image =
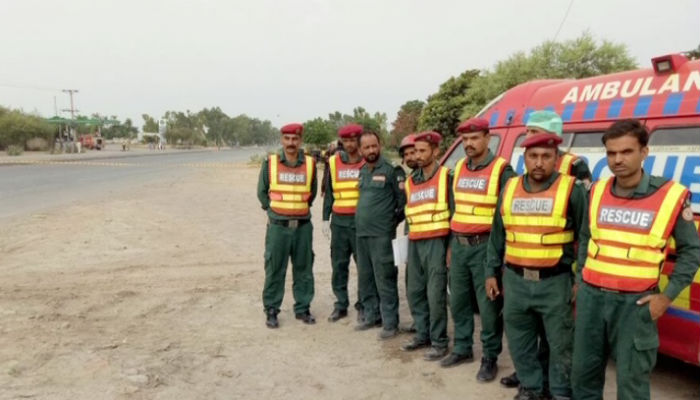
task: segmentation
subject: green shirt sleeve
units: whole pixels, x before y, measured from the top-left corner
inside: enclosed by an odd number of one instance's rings
[[[311,206],[317,195],[318,188],[317,175],[317,168],[316,163],[317,162],[313,161],[312,177],[311,188],[311,195],[309,199],[308,204]]]
[[[576,261],[576,272],[577,280],[579,279],[582,266],[584,265],[587,252],[588,242],[590,238],[588,215],[588,200],[585,187],[581,183],[576,183],[573,187],[569,202],[569,208],[573,223],[574,238],[578,245],[578,253],[573,256]]]
[[[334,198],[332,192],[333,191],[331,183],[331,178],[330,173],[325,175],[326,176],[325,181],[325,190],[323,202],[322,221],[329,221],[332,211],[332,207],[334,202]]]
[[[510,164],[507,164],[501,174],[500,181],[499,186],[500,184],[500,188],[499,192],[504,189],[506,182],[512,177],[517,176],[517,173],[515,172]]]
[[[580,157],[576,159],[571,168],[571,175],[578,180],[582,181],[586,180],[591,181],[592,179],[592,175],[587,163]]]
[[[700,238],[693,221],[689,221],[684,219],[681,212],[677,217],[672,234],[676,242],[676,261],[673,271],[669,277],[669,282],[663,293],[670,299],[673,300],[679,295],[681,291],[691,284],[700,264]],[[684,200],[686,204],[684,208],[689,209],[690,205],[688,201]]]
[[[269,184],[268,159],[267,157],[263,160],[262,164],[259,177],[257,191],[257,195],[263,210],[268,210],[270,202],[269,195]]]
[[[395,212],[396,217],[395,222],[396,225],[400,224],[405,218],[405,211],[406,199],[404,187],[405,183],[406,177],[405,171],[400,167],[394,167],[392,175],[392,186],[397,203],[397,208]]]
[[[505,248],[505,229],[500,211],[502,203],[502,192],[501,192],[498,199],[492,225],[491,231],[487,245],[487,252],[485,264],[485,278],[494,277],[498,275],[503,263],[502,261]]]

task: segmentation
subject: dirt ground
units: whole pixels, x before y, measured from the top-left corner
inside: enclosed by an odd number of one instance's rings
[[[264,276],[262,261],[265,215],[254,196],[258,169],[242,164],[237,170],[200,168],[186,172],[186,179],[164,181],[124,191],[96,203],[86,203],[2,221],[0,236],[0,399],[30,398],[45,399],[393,399],[454,398],[511,399],[515,391],[501,388],[498,383],[478,384],[475,379],[481,353],[478,343],[475,349],[477,362],[446,370],[423,360],[420,352],[408,355],[398,349],[408,334],[382,343],[376,339],[377,330],[354,332],[355,313],[333,325],[326,320],[333,307],[328,243],[320,233],[320,200],[314,204],[316,297],[311,307],[319,322],[309,327],[293,319],[290,272],[278,331],[265,328],[260,295]],[[698,398],[697,371],[655,377],[653,398],[668,399]],[[500,377],[513,371],[506,349],[499,362]],[[401,317],[408,322],[409,314],[402,289]],[[608,395],[614,397],[614,371],[609,371]],[[356,274],[351,275],[351,293],[355,293]],[[685,369],[683,364],[672,363],[670,368]]]

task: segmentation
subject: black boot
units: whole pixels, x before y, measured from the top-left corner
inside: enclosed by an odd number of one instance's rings
[[[455,353],[453,352],[447,357],[441,360],[440,365],[445,368],[456,366],[463,363],[471,362],[474,360],[473,353],[461,354]]]
[[[267,317],[266,322],[266,326],[271,329],[278,328],[279,324],[277,316],[278,312],[275,308],[269,308],[266,312]]]
[[[296,319],[300,320],[306,324],[315,324],[315,319],[308,310],[307,312],[299,313],[295,315]]]
[[[342,318],[347,317],[348,313],[346,309],[340,310],[342,309],[334,309],[334,310],[327,320],[330,322],[335,322],[341,319]]]
[[[520,382],[517,376],[516,372],[512,373],[512,374],[502,378],[500,381],[500,384],[508,388],[515,388],[519,386]]]
[[[481,365],[477,375],[477,380],[481,382],[489,382],[495,379],[498,371],[497,360],[496,358],[482,358]]]

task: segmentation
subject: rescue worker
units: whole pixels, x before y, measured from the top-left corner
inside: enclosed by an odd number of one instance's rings
[[[357,266],[357,255],[355,221],[355,215],[359,194],[358,184],[360,168],[364,165],[364,161],[359,151],[359,138],[363,130],[362,126],[357,124],[349,124],[339,129],[338,134],[342,143],[342,150],[338,150],[328,159],[328,167],[329,171],[326,186],[330,189],[325,192],[323,206],[323,235],[330,240],[332,272],[331,283],[336,300],[333,311],[328,319],[331,323],[347,316],[349,303],[348,292],[348,282],[350,257],[352,256]],[[362,308],[359,300],[361,296],[358,292],[358,299],[354,306],[358,311],[358,321],[362,321]]]
[[[579,246],[587,246],[579,232],[586,227],[586,190],[571,177],[555,170],[561,138],[548,132],[531,136],[523,142],[525,162],[528,171],[524,176],[511,178],[500,194],[487,248],[486,291],[490,299],[494,299],[500,294],[497,277],[504,261],[506,266],[503,276],[504,306],[504,322],[509,348],[522,389],[514,399],[537,399],[544,395],[543,371],[539,362],[537,345],[538,325],[542,325],[551,349],[548,372],[550,389],[555,398],[567,399],[571,397],[570,376],[573,335],[572,298],[573,291],[572,264],[576,259],[575,242],[579,240]]]
[[[400,144],[399,150],[399,154],[402,159],[402,163],[408,168],[409,168],[411,172],[416,169],[417,165],[415,158],[415,147],[414,134],[409,134],[403,138]]]
[[[466,156],[457,162],[451,187],[455,208],[450,225],[452,233],[448,253],[449,265],[450,307],[455,329],[454,347],[451,354],[440,362],[442,367],[450,367],[465,362],[473,362],[474,305],[472,299],[476,298],[481,319],[481,338],[483,354],[477,380],[485,382],[494,380],[498,371],[497,359],[502,349],[503,320],[501,315],[502,309],[502,297],[492,301],[488,299],[485,289],[484,261],[486,257],[486,247],[499,194],[507,181],[516,174],[506,160],[493,154],[488,147],[490,137],[488,121],[482,118],[472,118],[460,124],[457,130],[461,137]]]
[[[409,224],[409,243],[407,269],[407,298],[416,329],[415,337],[402,345],[402,350],[411,351],[430,346],[429,350],[424,354],[424,359],[430,361],[439,360],[447,354],[448,339],[447,334],[446,289],[447,278],[446,261],[447,238],[450,232],[450,213],[451,205],[449,169],[438,164],[439,146],[442,136],[436,132],[429,131],[417,134],[414,139],[418,168],[406,182],[406,218]]]
[[[405,204],[405,195],[401,187],[405,179],[402,170],[398,170],[381,155],[381,143],[378,135],[371,131],[364,131],[360,137],[360,151],[366,163],[360,168],[359,183],[359,197],[355,218],[357,246],[358,283],[364,315],[364,320],[354,328],[360,331],[382,325],[383,329],[378,334],[380,339],[387,339],[397,335],[399,322],[398,303],[397,269],[394,263],[391,240],[395,238],[397,225],[403,220],[403,208]]]
[[[417,163],[415,157],[415,142],[414,140],[415,134],[412,133],[404,137],[401,142],[399,148],[399,154],[402,159],[402,164],[406,166],[408,169],[409,176],[417,167]],[[416,330],[414,321],[399,327],[401,332],[410,333],[414,333]],[[407,222],[404,222],[404,235],[407,236],[409,232],[409,227]],[[408,289],[407,275],[404,273],[404,278],[405,288]],[[403,191],[405,186],[400,186]]]
[[[402,159],[402,163],[409,169],[409,175],[415,171],[417,167],[417,163],[415,155],[415,134],[409,134],[402,139],[399,149],[399,154]],[[408,236],[408,231],[409,227],[407,221],[404,225],[404,234]],[[402,186],[402,190],[404,189]]]
[[[560,137],[562,136],[563,124],[561,117],[555,112],[547,110],[531,112],[526,123],[526,138],[530,137],[536,134],[547,133],[553,133]],[[558,156],[556,170],[560,173],[572,176],[583,183],[586,189],[589,189],[592,182],[592,176],[589,168],[586,162],[575,154],[558,150]],[[548,382],[548,377],[545,372],[548,371],[549,348],[544,334],[543,327],[539,325],[538,329],[539,335],[539,358],[544,372],[545,392],[547,392]],[[515,372],[514,373],[501,379],[501,384],[509,388],[518,387],[519,381]]]
[[[296,123],[286,125],[281,128],[281,140],[282,148],[279,152],[271,154],[263,161],[258,183],[257,195],[263,209],[267,211],[268,219],[265,242],[265,281],[263,291],[263,303],[267,318],[266,325],[270,328],[277,328],[279,324],[277,315],[283,299],[288,261],[291,256],[293,272],[293,293],[295,301],[294,310],[296,318],[307,324],[315,324],[315,319],[309,311],[314,292],[312,237],[313,228],[311,221],[310,207],[317,193],[316,164],[312,157],[305,155],[301,148],[303,125]]]
[[[650,373],[655,365],[659,340],[656,322],[665,312],[674,299],[691,284],[700,263],[700,239],[693,221],[689,190],[682,185],[662,177],[651,176],[641,168],[649,151],[647,130],[638,120],[622,120],[611,125],[602,137],[607,156],[607,163],[614,176],[595,183],[591,191],[590,204],[590,240],[587,247],[578,249],[586,258],[577,274],[580,284],[576,302],[575,343],[572,376],[573,394],[576,399],[602,399],[608,356],[616,360],[617,399],[650,399]],[[667,286],[661,292],[659,285],[661,268],[666,258],[667,243],[672,235],[676,239],[676,264],[669,276]]]

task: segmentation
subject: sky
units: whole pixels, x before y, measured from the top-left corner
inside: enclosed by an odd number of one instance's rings
[[[140,128],[143,112],[159,118],[166,110],[191,111],[217,106],[230,116],[242,114],[270,120],[277,126],[294,121],[301,122],[336,111],[350,113],[358,105],[371,112],[384,111],[392,122],[401,104],[414,99],[425,100],[443,81],[468,69],[489,67],[518,51],[526,51],[548,39],[554,39],[571,3],[570,10],[556,40],[574,39],[587,29],[595,38],[625,44],[640,66],[648,67],[652,56],[694,49],[700,45],[700,1],[696,0],[547,0],[452,1],[342,0],[194,0],[64,0],[60,1],[0,0],[0,105],[48,116],[54,115],[54,97],[59,111],[70,107],[69,98],[61,89],[78,89],[74,103],[81,114],[98,113],[132,119]]]

